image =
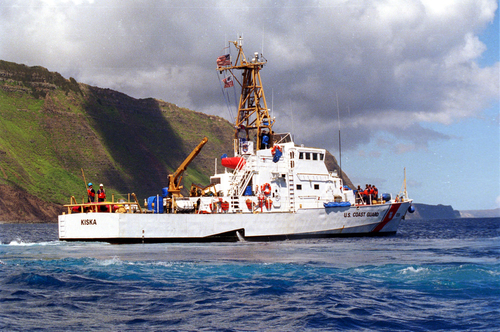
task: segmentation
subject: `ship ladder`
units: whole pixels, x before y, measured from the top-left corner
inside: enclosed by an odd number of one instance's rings
[[[252,176],[253,172],[249,170],[247,170],[242,176],[239,186],[238,190],[238,194],[240,197],[244,193],[246,188],[249,183]]]
[[[233,178],[231,183],[230,194],[239,196],[243,195],[244,192],[252,176],[253,172],[247,169],[243,170],[233,172]]]
[[[294,177],[292,172],[289,172],[288,174],[289,194],[289,208],[290,212],[294,212],[295,210],[295,193]]]
[[[240,167],[240,164],[243,159],[241,159],[238,164],[235,168],[233,172],[233,176],[232,176],[230,188],[229,193],[231,196],[240,194],[239,193],[242,179],[243,178],[246,171],[246,167],[244,165]]]

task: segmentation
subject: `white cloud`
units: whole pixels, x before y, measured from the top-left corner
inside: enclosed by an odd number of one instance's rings
[[[461,119],[475,116],[499,94],[499,64],[489,67],[480,67],[477,62],[486,47],[477,36],[493,18],[499,3],[493,0],[436,1],[432,0],[352,1],[255,1],[249,2],[219,1],[106,1],[6,1],[0,4],[0,59],[32,65],[41,65],[82,82],[115,89],[136,97],[155,97],[193,109],[222,115],[229,118],[220,90],[214,59],[223,52],[224,40],[234,40],[237,33],[243,33],[247,57],[264,47],[264,55],[269,61],[262,74],[268,100],[274,90],[274,106],[282,128],[292,129],[289,115],[293,109],[295,133],[307,143],[320,147],[325,142],[332,146],[331,133],[337,117],[336,94],[339,100],[343,128],[343,146],[350,148],[366,143],[379,131],[383,131],[404,142],[399,151],[424,148],[429,140],[447,138],[443,135],[420,127],[420,122],[436,122],[448,124]]]

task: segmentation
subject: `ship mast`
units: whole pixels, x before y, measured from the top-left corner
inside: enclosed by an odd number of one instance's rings
[[[235,132],[234,136],[235,142],[234,147],[236,155],[241,154],[239,150],[242,140],[251,141],[255,142],[254,150],[259,150],[273,147],[272,130],[273,123],[270,118],[260,75],[260,71],[268,61],[259,57],[258,52],[254,53],[254,57],[251,61],[247,61],[242,46],[242,37],[239,37],[238,41],[232,41],[238,52],[236,59],[234,63],[224,67],[220,66],[217,69],[221,72],[224,70],[230,72],[234,79],[241,87],[241,93],[238,106],[238,113],[235,122]],[[241,81],[236,78],[233,73],[234,70],[243,70],[242,74]]]

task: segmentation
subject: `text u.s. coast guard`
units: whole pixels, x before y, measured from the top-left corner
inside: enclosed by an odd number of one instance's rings
[[[352,214],[348,212],[344,213],[344,215],[345,218],[356,217],[375,217],[379,216],[379,212],[353,212]]]

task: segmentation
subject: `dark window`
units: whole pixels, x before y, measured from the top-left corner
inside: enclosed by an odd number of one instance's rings
[[[319,190],[319,184],[314,184],[314,188],[315,190]]]
[[[299,155],[299,159],[304,159],[303,152],[300,152]]]
[[[310,160],[311,159],[310,156],[311,158],[310,154],[312,154],[307,152],[305,154],[306,159],[305,157],[306,160]]]
[[[301,190],[302,189],[302,185],[301,184],[297,184],[296,186],[297,190]]]
[[[312,156],[313,156],[313,160],[318,160],[318,154],[317,153],[313,153]]]
[[[321,152],[320,156],[320,160],[323,160],[324,158],[324,156]]]

